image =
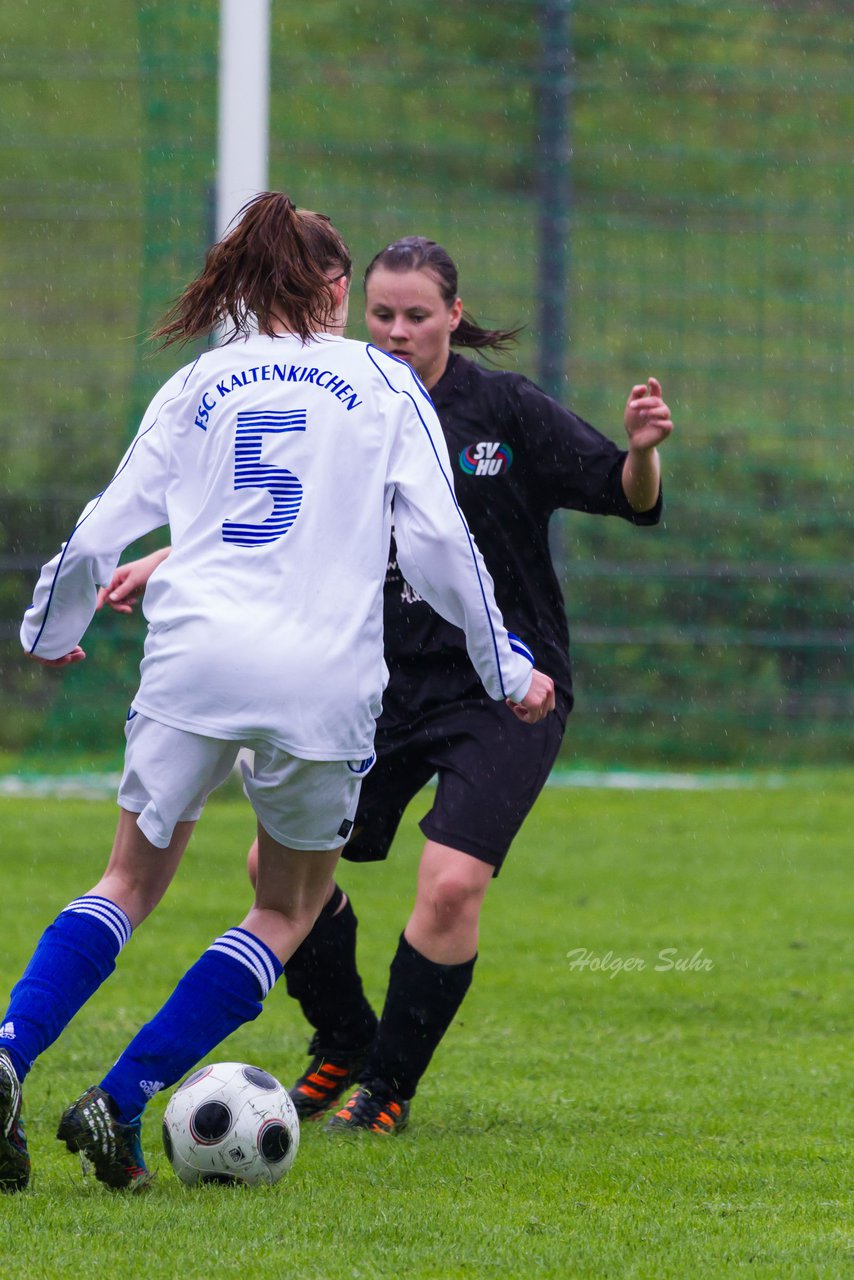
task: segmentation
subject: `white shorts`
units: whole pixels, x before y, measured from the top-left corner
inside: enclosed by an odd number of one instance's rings
[[[119,806],[138,815],[137,823],[146,838],[158,848],[167,848],[177,822],[197,820],[210,793],[231,774],[242,745],[254,750],[254,763],[241,762],[245,792],[261,826],[279,843],[297,850],[328,850],[344,845],[352,829],[362,779],[373,765],[373,755],[366,761],[314,761],[295,757],[269,743],[254,741],[245,743],[215,739],[170,727],[132,711],[125,726],[126,746],[124,770],[117,798]]]

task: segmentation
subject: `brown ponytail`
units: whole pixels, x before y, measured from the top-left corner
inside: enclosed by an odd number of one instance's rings
[[[456,265],[443,247],[434,241],[418,236],[408,236],[390,244],[373,258],[365,272],[364,281],[366,286],[371,273],[378,267],[397,272],[412,271],[425,271],[433,277],[446,304],[452,306],[458,295],[458,275]],[[468,313],[464,312],[460,323],[450,336],[451,345],[481,350],[490,349],[500,352],[506,351],[516,340],[523,326],[508,330],[482,328]]]
[[[254,197],[242,208],[232,229],[208,251],[202,272],[182,293],[151,336],[166,345],[208,335],[220,325],[231,329],[226,341],[248,336],[252,330],[251,317],[255,317],[259,332],[270,335],[279,320],[304,342],[328,324],[335,310],[330,283],[351,273],[352,265],[347,245],[326,215],[297,209],[285,193],[267,192]]]

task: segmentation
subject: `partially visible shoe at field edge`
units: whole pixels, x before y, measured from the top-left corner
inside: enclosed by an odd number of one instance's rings
[[[93,1167],[97,1179],[114,1189],[143,1190],[155,1176],[146,1166],[141,1147],[141,1122],[139,1118],[130,1124],[122,1124],[116,1117],[114,1100],[98,1086],[92,1086],[62,1114],[56,1137],[65,1143],[70,1152],[79,1153],[84,1161]]]
[[[395,1134],[402,1132],[409,1122],[410,1102],[402,1098],[381,1081],[361,1082],[343,1107],[331,1115],[324,1126],[324,1131],[339,1133],[366,1130],[374,1133]]]
[[[314,1054],[307,1070],[295,1083],[289,1092],[300,1120],[311,1120],[321,1117],[339,1097],[354,1084],[367,1057],[370,1044],[354,1050],[334,1050],[328,1053],[321,1052],[317,1035],[309,1043],[309,1052]]]
[[[27,1188],[30,1175],[30,1161],[24,1128],[21,1118],[22,1089],[7,1051],[0,1050],[0,1192],[16,1192]]]

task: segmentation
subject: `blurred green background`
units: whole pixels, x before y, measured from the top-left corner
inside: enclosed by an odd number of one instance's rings
[[[556,522],[555,536],[572,635],[578,699],[565,749],[573,761],[600,765],[839,763],[852,758],[851,483],[854,472],[844,358],[851,328],[849,235],[852,18],[848,3],[668,0],[655,4],[579,0],[571,6],[571,193],[564,400],[607,434],[622,440],[622,408],[632,382],[658,375],[678,427],[664,454],[666,517],[655,531],[568,513]],[[85,502],[107,482],[151,394],[181,358],[153,352],[145,333],[199,265],[212,234],[218,21],[217,2],[89,0],[64,9],[0,0],[2,272],[0,444],[0,748],[6,761],[118,759],[125,707],[135,689],[141,622],[99,617],[87,637],[88,662],[56,678],[22,659],[16,632],[40,565],[54,553]],[[482,324],[527,326],[509,365],[536,377],[539,350],[537,148],[541,5],[528,0],[361,3],[317,0],[307,7],[273,4],[270,184],[333,216],[353,249],[357,275],[377,249],[402,234],[421,233],[442,241],[458,262],[463,302]]]

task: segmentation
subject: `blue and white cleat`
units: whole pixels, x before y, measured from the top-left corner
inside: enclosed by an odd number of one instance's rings
[[[56,1137],[65,1143],[69,1151],[80,1154],[84,1163],[92,1166],[98,1180],[115,1189],[143,1190],[153,1179],[154,1175],[146,1166],[141,1146],[141,1123],[140,1118],[129,1124],[122,1124],[115,1116],[115,1105],[112,1098],[98,1086],[92,1086],[62,1114]]]

